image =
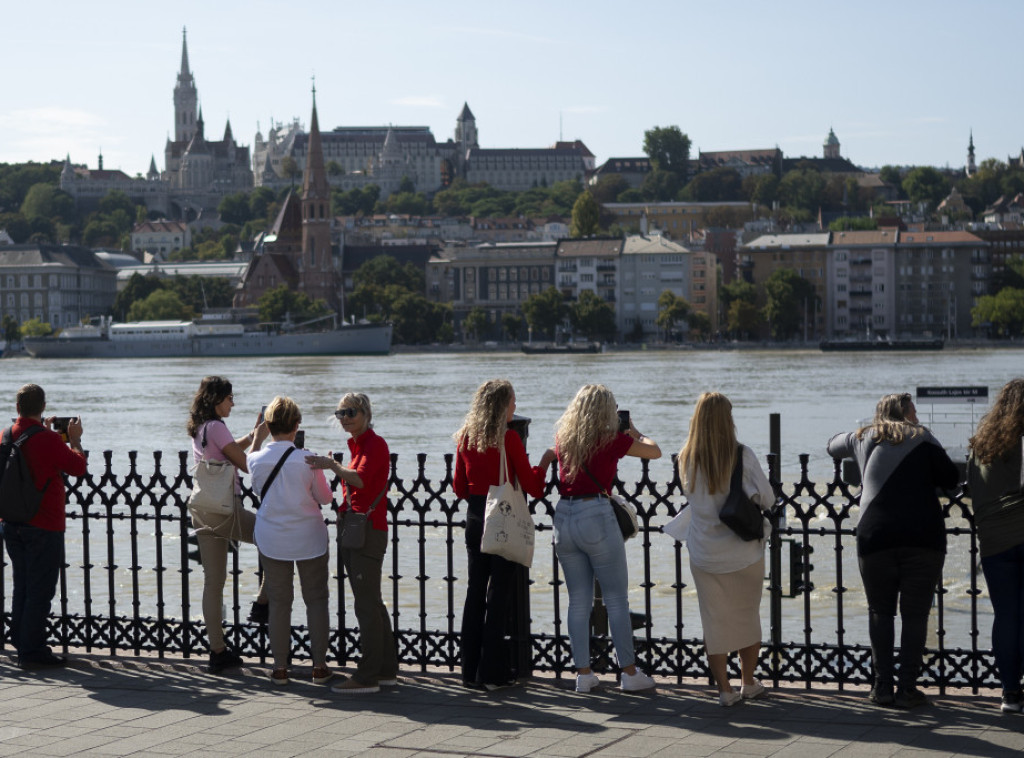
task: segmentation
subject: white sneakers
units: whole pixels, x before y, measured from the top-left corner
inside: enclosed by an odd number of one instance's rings
[[[758,680],[754,679],[753,684],[747,685],[742,685],[738,691],[736,690],[729,692],[719,691],[719,705],[725,707],[730,707],[739,703],[744,700],[749,700],[761,697],[767,692],[767,688]]]
[[[730,707],[742,702],[742,693],[738,691],[725,692],[727,691],[719,691],[719,705],[723,707]]]
[[[576,678],[576,692],[583,693],[588,693],[599,687],[601,683],[599,677],[592,672],[587,674],[578,674]]]
[[[621,676],[621,690],[630,692],[647,690],[655,688],[656,684],[652,678],[637,668],[635,673],[631,675],[623,672]]]

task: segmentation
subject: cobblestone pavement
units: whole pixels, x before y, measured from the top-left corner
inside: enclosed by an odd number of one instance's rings
[[[452,673],[403,673],[398,687],[373,695],[343,696],[311,683],[308,665],[296,667],[288,687],[272,687],[263,666],[246,667],[219,677],[208,676],[194,660],[79,656],[64,670],[21,671],[0,655],[0,755],[64,756],[205,755],[304,756],[637,756],[786,756],[816,758],[859,756],[1020,756],[1024,751],[1024,714],[1000,714],[997,693],[952,692],[940,697],[928,691],[933,704],[908,712],[871,707],[862,690],[806,689],[792,685],[771,691],[766,698],[731,708],[720,708],[710,688],[701,682],[659,683],[658,693],[624,694],[610,687],[588,695],[575,694],[569,680],[540,675],[522,686],[493,693],[466,690]]]

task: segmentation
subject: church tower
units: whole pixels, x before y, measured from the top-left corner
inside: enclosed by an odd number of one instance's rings
[[[464,103],[464,107],[457,119],[455,134],[455,142],[460,143],[463,151],[467,151],[478,146],[478,138],[475,118],[468,106],[468,103]]]
[[[970,133],[967,157],[966,175],[969,177],[974,175],[976,173],[975,152],[975,148],[973,142],[973,129]]]
[[[198,96],[194,78],[189,68],[186,31],[183,27],[183,39],[181,65],[174,91],[175,123],[175,141],[188,143],[196,133],[197,125],[197,112]]]
[[[334,275],[330,225],[331,219],[330,205],[331,201],[330,188],[327,179],[316,106],[314,85],[312,115],[303,181],[301,204],[302,210],[301,261],[296,261],[300,280],[300,289],[312,299],[324,299],[333,309],[338,306]]]
[[[840,143],[831,127],[823,147],[823,157],[827,159],[833,158],[838,160],[840,157]]]

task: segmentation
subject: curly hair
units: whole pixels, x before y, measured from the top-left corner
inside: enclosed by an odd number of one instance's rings
[[[874,418],[871,424],[862,427],[856,431],[857,438],[862,440],[865,433],[870,431],[874,442],[879,443],[887,441],[893,444],[900,444],[908,437],[913,437],[923,432],[925,428],[908,420],[906,415],[911,411],[912,397],[909,393],[896,393],[883,396],[878,402]]]
[[[500,446],[507,428],[507,414],[514,395],[512,383],[505,379],[492,379],[481,385],[475,392],[470,409],[461,427],[453,436],[457,446],[463,449],[482,452]]]
[[[189,436],[194,438],[202,424],[208,421],[220,418],[216,411],[216,406],[225,400],[232,392],[232,383],[221,376],[207,376],[201,382],[200,386],[193,399],[187,424],[187,431]]]
[[[613,440],[618,432],[617,404],[614,396],[608,388],[602,385],[590,384],[582,387],[570,403],[556,425],[556,441],[559,460],[564,477],[568,480],[574,480],[592,455]]]
[[[1019,450],[1021,437],[1024,436],[1024,377],[1010,380],[1001,390],[994,404],[981,420],[974,435],[969,440],[968,447],[982,464],[988,465],[998,458]]]
[[[736,464],[737,442],[731,402],[725,395],[717,392],[705,392],[698,399],[690,422],[688,437],[677,457],[677,464],[685,492],[692,492],[699,473],[702,477],[709,494],[728,491],[732,472]]]

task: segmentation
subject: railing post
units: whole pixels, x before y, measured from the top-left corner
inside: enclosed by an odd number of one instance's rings
[[[782,548],[781,544],[780,519],[773,513],[771,520],[772,530],[769,545],[769,577],[771,658],[772,678],[777,687],[781,673],[782,627]],[[770,453],[768,457],[769,471],[769,479],[774,489],[778,492],[780,481],[781,429],[780,413],[771,413],[770,418]]]
[[[509,616],[507,626],[507,632],[511,641],[510,648],[511,666],[517,677],[530,677],[533,672],[533,660],[530,603],[529,599],[530,581],[528,568],[519,564],[514,564]],[[514,415],[509,427],[518,433],[525,446],[528,438],[531,419],[523,416]]]

